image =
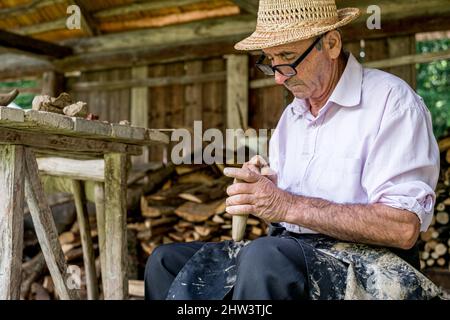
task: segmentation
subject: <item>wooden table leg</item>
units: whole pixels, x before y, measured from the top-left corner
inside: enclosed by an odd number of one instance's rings
[[[38,172],[38,168],[35,156],[31,149],[25,148],[25,164],[26,169],[25,180],[25,195],[33,222],[38,240],[54,283],[56,292],[62,300],[79,299],[78,288],[70,286],[73,282],[72,276],[68,271],[67,266],[61,246],[58,240],[58,234],[48,202],[42,186]]]
[[[88,300],[98,300],[99,296],[98,284],[95,266],[95,254],[94,252],[91,234],[91,229],[89,221],[89,215],[87,210],[84,187],[82,182],[78,180],[72,180],[72,190],[74,197],[77,215],[77,219],[79,227],[83,253],[83,260],[85,269]]]
[[[94,193],[96,212],[97,227],[98,237],[99,251],[101,270],[101,276],[102,282],[103,292],[105,292],[106,277],[106,258],[105,249],[106,251],[105,242],[106,237],[105,232],[105,201],[104,184],[100,182],[96,182],[94,186]]]
[[[121,153],[110,153],[105,155],[105,233],[106,237],[105,241],[106,265],[105,269],[106,273],[106,281],[104,285],[105,291],[105,299],[110,299],[119,300],[128,298],[127,260],[126,221],[127,206],[126,205],[127,180],[126,155]]]
[[[23,243],[23,210],[24,188],[24,162],[23,158],[24,150],[23,146],[7,145],[2,145],[0,148],[0,300],[8,300],[13,299],[17,301],[20,297],[21,272]]]

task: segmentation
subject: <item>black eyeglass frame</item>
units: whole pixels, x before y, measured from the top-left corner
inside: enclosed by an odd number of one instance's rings
[[[266,59],[266,55],[262,54],[258,60],[255,65],[261,72],[268,76],[274,76],[276,71],[286,77],[292,77],[298,74],[296,69],[299,64],[307,57],[316,45],[317,45],[324,35],[324,34],[316,39],[306,50],[298,59],[291,64],[281,64],[273,66],[266,64],[261,63]],[[281,67],[291,67],[295,72],[291,75],[285,74],[278,69]]]

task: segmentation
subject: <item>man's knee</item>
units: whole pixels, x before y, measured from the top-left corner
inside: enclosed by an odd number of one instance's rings
[[[274,263],[278,255],[283,255],[285,250],[286,243],[285,242],[290,240],[275,237],[263,237],[255,240],[242,249],[241,253],[239,254],[238,261],[239,264],[259,265],[270,265]]]

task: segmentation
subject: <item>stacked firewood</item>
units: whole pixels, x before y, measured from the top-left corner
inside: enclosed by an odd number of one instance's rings
[[[137,230],[137,237],[145,253],[150,254],[158,245],[176,242],[185,242],[200,241],[214,242],[226,240],[231,240],[231,216],[225,212],[226,188],[232,184],[233,180],[222,175],[220,166],[212,166],[201,165],[197,166],[175,166],[175,174],[170,177],[158,191],[149,195],[144,195],[141,199],[141,212],[146,221],[133,224],[128,227]],[[267,233],[267,225],[259,219],[248,218],[245,240],[252,240]]]
[[[440,141],[439,146],[441,153],[441,168],[439,181],[436,190],[436,194],[437,198],[435,208],[435,212],[429,229],[425,232],[421,233],[419,242],[421,265],[421,269],[434,268],[444,268],[450,270],[450,213],[450,137]]]
[[[213,242],[231,239],[231,216],[225,212],[226,189],[234,181],[222,175],[223,165],[182,165],[178,166],[150,164],[130,173],[128,181],[128,198],[127,237],[129,258],[128,259],[128,279],[142,279],[146,261],[154,249],[159,245],[175,242],[204,241]],[[30,230],[25,232],[24,261],[22,269],[21,299],[43,300],[58,299],[54,286],[34,233]],[[81,284],[80,297],[86,300],[87,294],[82,249],[78,223],[72,219],[63,229],[58,238],[68,264],[79,268]],[[101,274],[96,221],[94,207],[91,203],[88,207],[91,232],[96,259],[95,263],[98,282],[101,285]],[[267,234],[267,224],[251,216],[248,220],[245,240],[252,240]],[[70,194],[61,198],[49,196],[49,203],[54,212],[60,206],[70,205],[63,210],[74,210]],[[139,286],[139,291],[142,295],[142,281],[136,281],[131,287]],[[102,294],[100,285],[100,299]]]

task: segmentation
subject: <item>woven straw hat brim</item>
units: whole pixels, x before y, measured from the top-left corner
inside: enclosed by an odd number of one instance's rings
[[[308,39],[338,28],[350,23],[360,15],[360,10],[356,8],[346,8],[337,10],[338,16],[338,22],[331,25],[324,25],[319,22],[316,24],[300,25],[294,29],[269,32],[264,32],[257,30],[251,35],[235,45],[235,49],[238,50],[248,51],[257,50],[273,47],[298,41]]]

